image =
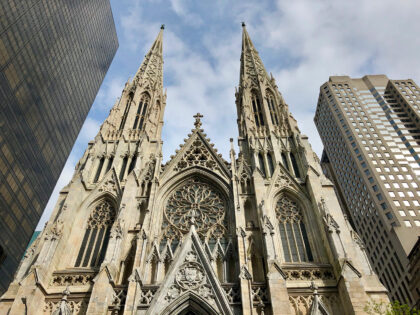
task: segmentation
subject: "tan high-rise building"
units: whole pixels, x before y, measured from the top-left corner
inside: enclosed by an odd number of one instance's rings
[[[239,88],[236,93],[239,133],[239,155],[231,148],[229,163],[219,154],[202,129],[201,114],[196,114],[194,127],[176,154],[163,165],[161,135],[166,98],[163,88],[163,29],[159,34],[133,80],[127,82],[120,98],[76,167],[73,179],[61,192],[59,200],[45,229],[28,251],[9,289],[0,299],[0,314],[17,315],[26,314],[159,315],[207,315],[365,314],[364,309],[370,300],[388,302],[386,291],[370,265],[360,239],[344,217],[330,181],[323,174],[317,157],[312,150],[306,136],[302,135],[272,77],[268,75],[244,26]]]
[[[334,76],[321,86],[316,113],[314,119],[324,145],[322,163],[325,174],[336,184],[337,192],[358,233],[364,241],[370,260],[382,282],[388,289],[392,298],[404,302],[415,303],[410,292],[410,284],[412,277],[409,272],[407,257],[415,244],[420,233],[420,90],[413,80],[390,80],[384,75],[369,75],[362,78],[352,79],[347,76]]]

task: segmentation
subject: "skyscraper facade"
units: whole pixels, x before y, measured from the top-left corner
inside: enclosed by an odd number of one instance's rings
[[[390,80],[384,75],[368,75],[362,78],[353,79],[346,76],[334,76],[321,86],[316,113],[314,120],[324,145],[322,164],[325,172],[334,182],[347,212],[356,230],[364,241],[370,260],[382,282],[388,289],[392,298],[402,302],[415,303],[410,290],[411,275],[408,266],[408,257],[420,233],[420,90],[413,80]]]
[[[118,42],[109,0],[84,1],[80,0],[70,1],[57,0],[47,1],[26,0],[22,1],[0,1],[0,208],[0,293],[6,289],[19,263],[53,189],[90,108],[118,47]]]
[[[301,134],[273,78],[268,75],[244,25],[242,45],[240,80],[236,95],[239,135],[239,152],[237,156],[232,144],[229,163],[219,154],[202,128],[202,114],[195,115],[194,127],[174,156],[162,164],[162,131],[166,97],[163,87],[163,28],[160,32],[133,79],[128,81],[95,140],[91,142],[77,166],[72,180],[62,191],[46,228],[30,248],[7,292],[0,298],[0,313],[21,314],[26,310],[28,314],[148,314],[153,315],[228,314],[361,314],[370,300],[387,302],[386,290],[372,270],[359,238],[343,216],[331,182],[322,173],[318,158],[311,149],[307,137]]]

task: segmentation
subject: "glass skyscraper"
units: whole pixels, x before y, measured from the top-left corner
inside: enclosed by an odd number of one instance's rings
[[[368,75],[361,78],[351,78],[347,76],[333,76],[321,86],[315,118],[314,119],[325,148],[321,162],[325,173],[336,185],[336,189],[346,212],[365,244],[368,256],[381,281],[388,288],[390,297],[403,303],[415,304],[419,291],[415,292],[414,283],[416,272],[410,272],[408,257],[420,235],[420,88],[412,79],[392,80],[384,75]]]
[[[33,0],[11,0],[0,2],[0,177],[0,294],[6,289],[19,263],[68,156],[118,47],[118,41],[109,0],[74,0],[70,1],[58,0],[43,1]]]

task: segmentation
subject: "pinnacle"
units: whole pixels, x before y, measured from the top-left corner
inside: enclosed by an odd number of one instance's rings
[[[135,76],[135,80],[139,80],[143,77],[149,77],[153,83],[156,82],[160,82],[163,86],[163,79],[162,75],[163,71],[163,32],[165,27],[163,23],[158,34],[150,49],[146,55],[144,59]]]
[[[269,79],[268,75],[260,58],[257,51],[254,46],[250,37],[248,33],[244,22],[242,22],[243,31],[242,34],[242,41],[241,64],[241,74],[240,81],[244,80],[247,77],[251,78],[255,82],[257,82],[257,76],[263,76]]]

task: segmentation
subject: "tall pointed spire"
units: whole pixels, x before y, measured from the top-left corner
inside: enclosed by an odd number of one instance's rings
[[[160,31],[152,46],[149,51],[146,55],[133,80],[133,85],[149,83],[151,88],[154,88],[156,83],[159,85],[155,87],[163,87],[163,37],[164,25],[162,24]]]
[[[257,51],[254,46],[248,33],[244,22],[242,22],[243,33],[242,34],[242,48],[241,57],[240,80],[240,85],[244,81],[246,82],[250,80],[252,84],[258,85],[258,79],[261,79],[262,76],[265,79],[270,79],[266,71]]]
[[[121,132],[124,130],[136,138],[140,137],[140,134],[147,134],[149,138],[153,138],[160,139],[162,125],[163,123],[163,114],[166,103],[166,94],[163,89],[163,37],[164,25],[162,25],[156,38],[143,60],[135,75],[133,80],[127,82],[118,101],[111,110],[110,114],[104,123],[101,128],[102,135],[108,135],[113,138],[115,131]]]

